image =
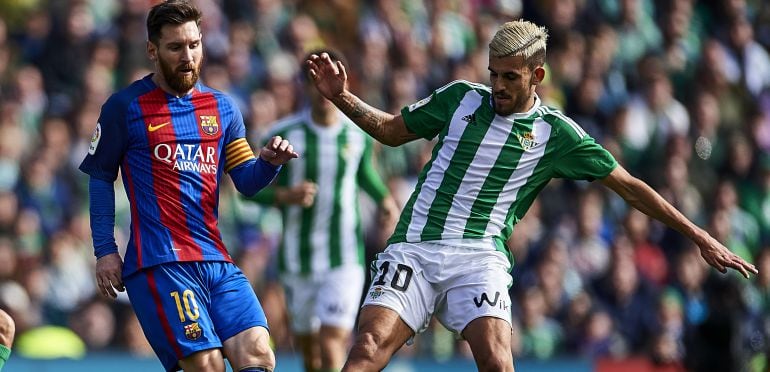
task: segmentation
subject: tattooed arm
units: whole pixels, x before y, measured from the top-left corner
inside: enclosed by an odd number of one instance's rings
[[[362,129],[378,141],[389,146],[397,146],[418,138],[418,136],[407,128],[401,115],[395,115],[381,111],[365,103],[347,89],[347,76],[344,65],[339,61],[333,62],[328,54],[322,52],[321,56],[313,55],[306,61],[310,76],[321,94],[332,102],[347,116]]]

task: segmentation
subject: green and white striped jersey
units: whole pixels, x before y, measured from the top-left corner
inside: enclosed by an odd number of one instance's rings
[[[317,183],[317,192],[313,205],[307,208],[297,205],[286,205],[280,206],[283,217],[283,236],[279,251],[279,268],[281,272],[306,274],[324,272],[331,268],[349,264],[364,265],[362,224],[359,212],[359,186],[378,203],[388,195],[387,189],[372,164],[372,139],[341,113],[339,122],[331,127],[323,127],[313,122],[308,109],[275,123],[265,138],[277,135],[289,140],[300,157],[285,164],[274,184],[281,187],[293,187],[305,181]],[[256,195],[252,200],[269,204],[274,203],[274,190],[269,187]]]
[[[615,159],[577,124],[558,110],[542,105],[538,96],[530,111],[505,117],[497,115],[494,111],[490,87],[465,81],[454,81],[435,91],[429,97],[403,108],[401,113],[408,128],[419,136],[430,139],[438,135],[438,141],[433,150],[431,159],[422,170],[415,189],[407,203],[389,243],[457,239],[477,239],[492,238],[499,250],[509,255],[504,243],[511,234],[514,226],[524,215],[538,194],[551,178],[563,178],[589,180],[605,178],[617,165]]]

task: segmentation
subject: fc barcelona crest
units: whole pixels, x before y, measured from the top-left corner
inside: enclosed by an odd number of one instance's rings
[[[525,133],[522,135],[516,134],[517,137],[523,149],[526,151],[538,145],[539,144],[535,142],[535,138],[532,132],[527,132],[529,133]]]
[[[193,341],[199,339],[202,334],[202,330],[197,322],[196,322],[184,326],[185,336],[187,339]]]
[[[200,115],[200,124],[203,132],[209,135],[213,135],[217,134],[219,130],[219,126],[217,121],[217,117],[213,115]]]

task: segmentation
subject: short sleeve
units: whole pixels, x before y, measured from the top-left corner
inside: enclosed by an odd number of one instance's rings
[[[405,107],[401,110],[401,114],[408,129],[423,138],[430,140],[440,133],[450,122],[453,111],[450,106],[457,105],[461,98],[457,96],[459,90],[467,91],[468,90],[463,83],[459,81],[455,81],[433,92],[431,95]]]
[[[612,155],[592,138],[588,135],[584,135],[575,142],[573,141],[562,149],[559,157],[554,166],[555,177],[579,180],[586,180],[591,181],[605,178],[617,167],[618,163]]]
[[[122,103],[114,94],[101,108],[101,112],[90,141],[88,152],[79,169],[90,176],[110,182],[114,182],[117,178],[119,168],[128,145],[128,134],[125,121],[126,103]]]

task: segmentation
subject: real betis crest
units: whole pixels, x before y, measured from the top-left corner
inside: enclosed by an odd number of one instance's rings
[[[203,130],[203,132],[209,135],[215,135],[218,131],[218,127],[217,117],[213,115],[200,115],[200,124]]]
[[[378,287],[375,287],[369,294],[369,295],[373,301],[380,297],[383,293],[383,292],[382,288]]]
[[[528,132],[521,135],[517,133],[516,135],[521,145],[525,151],[526,151],[538,145],[532,132]]]

